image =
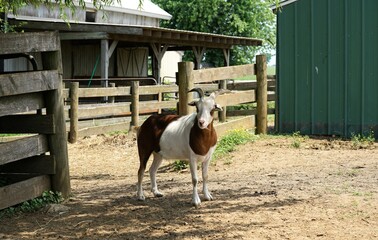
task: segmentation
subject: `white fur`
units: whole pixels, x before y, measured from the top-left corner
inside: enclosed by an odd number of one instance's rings
[[[197,185],[198,183],[197,166],[198,161],[202,163],[202,167],[203,189],[204,199],[209,201],[213,199],[213,198],[209,191],[207,186],[208,174],[208,168],[211,158],[216,146],[211,147],[205,156],[201,156],[194,153],[190,147],[189,143],[190,131],[194,123],[197,114],[193,112],[193,114],[181,117],[177,120],[170,123],[162,134],[160,141],[160,147],[161,151],[157,153],[153,152],[154,160],[149,170],[151,182],[151,190],[155,197],[160,197],[164,195],[158,190],[156,179],[156,173],[163,159],[172,159],[189,160],[190,168],[192,178],[193,190],[192,203],[197,207],[201,202],[198,192]],[[144,197],[141,185],[138,189],[138,198],[144,201]]]
[[[211,147],[208,152],[203,156],[195,154],[190,146],[190,132],[194,124],[198,124],[198,127],[206,130],[213,120],[211,113],[212,110],[220,110],[220,106],[215,103],[215,98],[218,93],[213,93],[207,98],[202,98],[198,101],[189,104],[197,107],[198,117],[196,113],[184,116],[170,123],[166,128],[162,134],[159,143],[160,149],[159,153],[153,152],[154,159],[149,171],[151,180],[151,190],[156,197],[164,196],[158,189],[156,181],[156,174],[163,158],[168,159],[172,159],[189,160],[191,174],[192,178],[193,190],[192,203],[197,207],[201,202],[198,192],[197,186],[198,184],[197,167],[197,163],[201,161],[202,167],[203,189],[204,199],[211,201],[213,198],[207,187],[208,175],[208,167],[216,146]],[[143,174],[141,174],[138,179],[138,191],[137,193],[138,199],[143,200],[145,199],[143,192],[142,185]]]

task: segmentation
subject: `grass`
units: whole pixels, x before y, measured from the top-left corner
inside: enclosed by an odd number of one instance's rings
[[[223,157],[234,151],[238,145],[242,145],[255,140],[255,135],[248,131],[244,130],[233,130],[219,140],[218,144],[213,156],[214,159],[218,159]]]
[[[10,217],[20,213],[33,212],[34,212],[44,207],[49,204],[56,203],[54,204],[60,203],[64,200],[60,192],[46,191],[42,193],[42,196],[29,200],[19,204],[12,207],[7,208],[0,211],[0,219],[1,219],[5,217]]]
[[[372,131],[371,131],[366,134],[356,134],[352,133],[351,139],[353,147],[356,149],[365,148],[371,145],[375,142],[374,132]]]

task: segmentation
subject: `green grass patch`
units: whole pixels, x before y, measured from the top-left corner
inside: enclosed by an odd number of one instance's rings
[[[374,144],[375,140],[374,133],[375,132],[371,131],[366,134],[356,134],[352,133],[351,139],[353,147],[353,148],[358,149],[365,148],[369,146],[370,145]]]
[[[218,144],[213,157],[214,159],[218,159],[223,157],[227,155],[231,152],[235,151],[236,147],[236,146],[246,144],[246,143],[254,141],[256,139],[255,135],[250,132],[246,130],[233,130],[223,137],[218,141]]]

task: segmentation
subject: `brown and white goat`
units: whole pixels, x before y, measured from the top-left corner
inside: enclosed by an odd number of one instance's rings
[[[212,200],[213,198],[207,187],[208,173],[208,167],[217,143],[217,135],[213,125],[213,117],[214,111],[222,111],[221,107],[215,103],[215,99],[219,94],[225,92],[221,90],[211,93],[210,97],[205,97],[202,89],[198,88],[194,88],[189,92],[197,92],[201,98],[197,101],[188,104],[197,108],[196,113],[184,116],[172,115],[152,115],[143,123],[139,130],[137,139],[140,162],[140,167],[138,173],[137,196],[140,201],[145,199],[142,186],[142,182],[147,162],[151,154],[153,154],[153,162],[149,170],[151,183],[151,190],[156,198],[164,195],[158,189],[156,181],[156,174],[163,158],[168,159],[172,159],[189,160],[191,174],[192,178],[193,190],[192,203],[197,207],[201,202],[198,194],[197,187],[198,180],[197,173],[197,161],[202,162],[203,192],[205,200]]]

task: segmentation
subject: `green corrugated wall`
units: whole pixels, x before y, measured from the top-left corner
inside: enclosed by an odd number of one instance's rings
[[[277,108],[278,112],[277,121],[278,131],[283,133],[300,132],[304,134],[350,136],[357,133],[366,134],[372,130],[378,138],[378,0],[299,0],[281,8],[277,15],[277,68],[278,84],[277,88],[278,100]]]

